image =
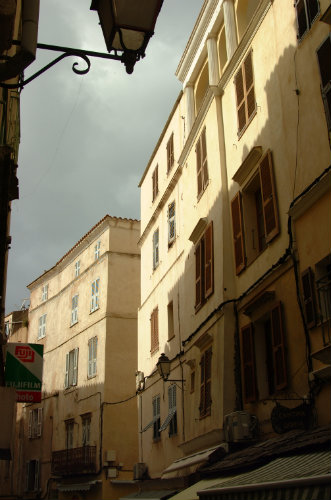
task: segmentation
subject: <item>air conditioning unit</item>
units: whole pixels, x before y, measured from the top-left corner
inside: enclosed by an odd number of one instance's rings
[[[136,480],[143,479],[146,475],[147,471],[147,467],[146,463],[140,462],[142,463],[135,463],[133,467],[133,479]]]
[[[118,473],[117,469],[115,468],[108,468],[107,471],[107,478],[110,479],[115,479],[117,477]]]
[[[136,390],[137,392],[142,391],[145,389],[145,380],[144,373],[140,371],[137,371],[136,374]]]
[[[249,440],[253,440],[257,437],[258,423],[257,417],[247,412],[243,411],[236,411],[225,416],[224,421],[224,426],[225,440],[228,442],[233,442],[233,443],[246,441]]]
[[[108,462],[115,462],[116,460],[116,450],[106,450],[105,455],[105,461]]]

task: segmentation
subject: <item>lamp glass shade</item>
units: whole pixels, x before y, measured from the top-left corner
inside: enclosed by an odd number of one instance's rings
[[[159,357],[159,358],[156,366],[159,373],[159,374],[163,380],[166,380],[168,377],[170,373],[170,361],[164,353]]]
[[[159,12],[162,6],[163,0],[93,0],[91,10],[97,10],[102,28],[108,51],[115,49],[123,50],[118,33],[121,29],[124,44],[127,49],[132,50],[139,50],[145,42],[145,38],[149,39],[153,35],[156,22]]]

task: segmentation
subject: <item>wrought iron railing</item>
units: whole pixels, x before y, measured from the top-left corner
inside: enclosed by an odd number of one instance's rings
[[[60,475],[64,475],[88,473],[92,473],[96,472],[96,446],[86,446],[82,447],[55,451],[52,454],[52,465],[51,469],[53,474]]]

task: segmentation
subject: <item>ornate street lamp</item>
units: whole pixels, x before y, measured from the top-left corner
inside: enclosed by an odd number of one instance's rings
[[[134,64],[141,58],[145,56],[145,50],[150,39],[154,32],[156,21],[164,0],[92,0],[91,10],[96,10],[98,13],[108,52],[114,51],[123,51],[122,60],[126,67],[127,73],[133,73]]]
[[[182,379],[168,379],[170,372],[171,361],[169,359],[163,352],[157,361],[156,365],[158,372],[163,381],[174,382],[183,382],[186,380]]]

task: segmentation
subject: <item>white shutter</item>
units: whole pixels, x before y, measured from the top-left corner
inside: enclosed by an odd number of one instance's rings
[[[172,202],[168,207],[168,244],[170,244],[174,241],[176,232],[175,223],[175,202]]]
[[[66,353],[66,364],[65,381],[65,388],[68,388],[69,386],[69,353]]]
[[[73,374],[73,378],[72,385],[77,385],[78,375],[78,356],[79,348],[75,348],[74,351],[74,357]]]
[[[42,422],[43,408],[38,408],[38,412],[37,429],[37,435],[39,438],[42,434]]]

